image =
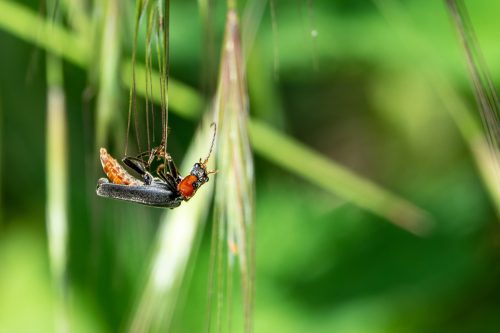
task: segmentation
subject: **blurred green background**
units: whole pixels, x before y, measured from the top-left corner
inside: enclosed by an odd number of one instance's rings
[[[276,26],[274,32],[269,7],[265,8],[247,64],[251,115],[422,208],[432,216],[436,226],[428,237],[417,237],[311,183],[256,154],[256,236],[257,258],[255,332],[498,332],[500,328],[500,230],[493,203],[481,177],[468,139],[458,128],[465,126],[447,105],[464,105],[471,122],[480,125],[461,49],[443,1],[419,1],[317,0],[313,1],[275,1]],[[53,332],[54,295],[51,284],[45,225],[46,195],[45,171],[46,105],[45,52],[2,26],[0,30],[0,220],[0,332]],[[92,83],[100,69],[92,62],[88,70],[64,61],[64,88],[66,92],[69,176],[68,201],[69,216],[68,271],[69,305],[76,332],[113,332],[125,330],[143,286],[161,211],[95,197],[95,183],[102,175],[95,140],[95,87]],[[203,29],[196,1],[171,1],[171,76],[204,93],[203,72],[207,62],[203,41]],[[207,227],[173,322],[173,332],[200,332],[204,326],[210,237]],[[499,1],[467,1],[471,18],[495,82],[500,82]],[[197,122],[171,112],[169,149],[180,161],[188,146]],[[120,108],[116,110],[111,143],[117,156],[123,146],[128,100],[128,87],[119,86]],[[123,58],[130,57],[133,20],[127,11],[121,39]],[[219,3],[213,24],[215,31],[214,49],[219,50],[224,19],[224,5]],[[38,1],[17,1],[35,14],[39,9]],[[452,87],[454,94],[447,93],[445,87]]]

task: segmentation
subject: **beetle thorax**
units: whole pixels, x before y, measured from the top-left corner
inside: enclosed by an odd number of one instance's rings
[[[205,165],[200,163],[195,163],[191,171],[190,175],[183,178],[177,187],[179,191],[185,200],[187,200],[193,196],[198,188],[209,180],[206,170]]]
[[[180,183],[178,185],[178,189],[184,198],[184,199],[188,199],[192,197],[197,189],[195,189],[196,185],[195,185],[199,178],[193,175],[189,175],[185,177],[184,177]]]

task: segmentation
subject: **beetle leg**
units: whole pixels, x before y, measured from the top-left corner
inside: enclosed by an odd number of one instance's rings
[[[152,164],[155,159],[156,158],[160,159],[163,155],[164,157],[164,148],[163,144],[161,145],[151,149],[150,151],[147,151],[139,155],[138,157],[143,158],[147,156],[148,157],[147,164],[148,167]]]
[[[151,151],[147,151],[143,152],[136,156],[137,159],[141,159],[141,160],[145,157],[150,155],[151,153]]]
[[[147,167],[149,167],[153,161],[156,156],[158,152],[158,148],[153,148],[153,149],[146,151],[143,152],[136,156],[135,159],[140,161]],[[144,160],[147,156],[147,162],[144,162]]]
[[[140,175],[141,175],[146,185],[150,185],[153,180],[153,177],[150,172],[147,171],[147,167],[145,163],[141,159],[132,157],[126,157],[122,159],[123,163],[135,171]]]
[[[166,182],[170,189],[171,190],[174,192],[176,192],[178,183],[174,177],[169,173],[164,172],[165,166],[166,165],[163,164],[159,165],[156,171],[158,176],[164,181]]]
[[[167,174],[163,173],[161,177],[167,184],[172,192],[177,192],[177,183],[175,179],[169,174]]]
[[[147,171],[147,167],[146,165],[141,159],[133,157],[126,157],[122,159],[122,162],[130,168],[135,171],[140,175],[143,176]]]
[[[182,179],[174,162],[171,156],[167,156],[167,170],[170,175],[175,179],[176,183],[180,182]]]
[[[156,170],[157,175],[159,175],[163,179],[162,175],[163,177],[165,173],[165,163],[164,165],[163,163],[159,165]]]

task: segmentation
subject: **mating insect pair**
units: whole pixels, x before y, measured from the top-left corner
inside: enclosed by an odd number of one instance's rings
[[[174,208],[179,206],[182,201],[188,201],[204,183],[209,181],[208,175],[216,172],[207,170],[207,163],[212,151],[217,130],[214,122],[214,134],[209,153],[205,160],[195,163],[189,175],[182,178],[171,156],[166,152],[163,145],[141,154],[136,157],[124,157],[121,162],[140,175],[142,179],[135,178],[124,169],[104,148],[100,148],[100,158],[103,169],[108,178],[99,178],[96,191],[98,196],[128,201],[156,207]],[[153,175],[150,169],[154,160],[161,160],[165,161],[158,166],[155,173],[157,177]],[[147,162],[143,159],[148,156]]]

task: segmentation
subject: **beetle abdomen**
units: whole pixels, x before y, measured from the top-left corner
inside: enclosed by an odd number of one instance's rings
[[[105,148],[100,148],[100,158],[103,169],[107,176],[110,181],[115,184],[122,185],[142,185],[142,182],[135,178],[131,175],[110,155]]]

